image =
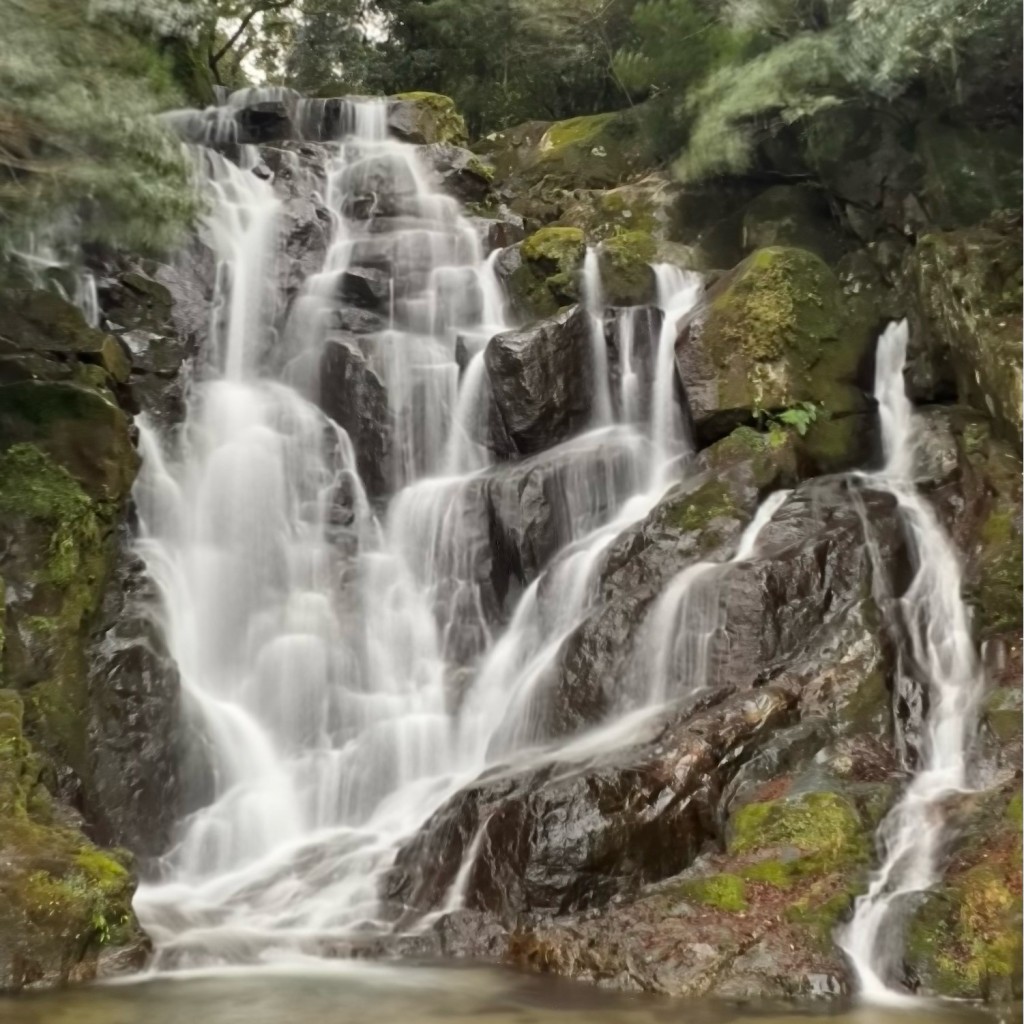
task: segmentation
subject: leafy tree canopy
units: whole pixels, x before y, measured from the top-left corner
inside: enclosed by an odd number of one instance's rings
[[[196,210],[187,162],[178,143],[152,115],[180,101],[166,62],[159,56],[151,33],[164,28],[150,21],[140,32],[142,10],[133,6],[131,20],[125,20],[115,7],[83,0],[0,0],[0,224],[0,232],[10,245],[24,244],[30,233],[122,244],[140,249],[158,249],[171,243]]]

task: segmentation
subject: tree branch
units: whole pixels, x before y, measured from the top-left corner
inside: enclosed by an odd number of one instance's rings
[[[216,76],[218,63],[229,52],[251,23],[257,14],[280,10],[292,4],[295,0],[268,0],[251,9],[242,19],[238,27],[221,48],[209,56],[209,66]]]

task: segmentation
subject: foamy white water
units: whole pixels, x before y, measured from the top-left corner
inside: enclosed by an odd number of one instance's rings
[[[591,609],[602,555],[621,532],[647,514],[682,469],[689,449],[673,384],[674,327],[699,299],[700,279],[658,270],[664,323],[650,405],[652,423],[614,422],[596,258],[589,257],[584,277],[596,370],[595,428],[543,456],[564,461],[554,501],[566,526],[560,553],[521,597],[506,628],[489,619],[476,566],[483,538],[466,526],[493,459],[483,442],[489,389],[481,352],[491,337],[509,326],[494,264],[455,200],[435,192],[414,148],[387,138],[384,101],[358,101],[339,116],[344,134],[332,152],[324,198],[335,223],[322,268],[305,279],[290,310],[277,309],[282,206],[270,183],[256,174],[259,152],[243,147],[238,165],[207,149],[197,155],[211,206],[205,232],[219,264],[209,344],[179,438],[161,438],[143,421],[139,549],[162,596],[161,625],[178,668],[198,758],[189,768],[209,794],[181,823],[158,878],[139,887],[136,910],[155,945],[157,970],[263,962],[283,954],[318,954],[330,940],[386,927],[377,888],[397,849],[445,799],[498,757],[514,757],[535,743],[534,698],[549,679],[562,642]],[[383,514],[375,514],[363,490],[351,438],[317,408],[319,362],[353,272],[387,267],[385,324],[357,340],[363,357],[386,387],[391,429],[390,460],[381,470],[394,494]],[[215,111],[178,117],[188,138],[227,142],[229,120]],[[461,345],[469,359],[460,375],[455,353]]]
[[[983,672],[976,653],[962,591],[962,572],[957,552],[930,505],[913,484],[917,424],[903,379],[908,339],[907,322],[889,324],[879,340],[876,361],[875,393],[878,402],[886,464],[869,478],[873,487],[890,492],[896,499],[907,533],[917,571],[898,604],[909,646],[901,652],[900,673],[927,689],[928,707],[916,772],[902,797],[882,823],[877,837],[882,860],[867,893],[857,899],[853,919],[838,937],[856,972],[863,998],[883,1002],[907,999],[895,986],[899,971],[909,896],[928,890],[941,878],[945,825],[944,800],[969,787],[969,753],[984,685]]]

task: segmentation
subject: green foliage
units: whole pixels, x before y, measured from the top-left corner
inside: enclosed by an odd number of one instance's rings
[[[688,901],[728,912],[739,912],[748,908],[744,880],[732,874],[720,874],[686,881],[679,886],[680,894]]]
[[[818,407],[812,402],[800,402],[795,405],[775,414],[771,418],[780,424],[794,428],[801,437],[806,435],[810,427],[816,420],[818,416]]]
[[[82,558],[99,543],[99,528],[93,504],[78,484],[65,469],[57,465],[36,447],[29,444],[17,444],[8,449],[0,460],[0,514],[44,523],[51,529],[48,562],[41,575],[42,580],[63,587],[70,585],[80,573]]]
[[[620,84],[616,81],[612,60],[628,29],[628,18],[636,0],[377,0],[371,5],[380,17],[386,35],[369,66],[366,83],[370,90],[391,93],[409,89],[428,90],[453,96],[474,134],[495,130],[529,119],[561,120],[580,114],[600,112],[627,102]]]
[[[734,61],[745,47],[748,37],[717,20],[712,9],[698,0],[646,0],[635,8],[631,20],[632,40],[615,55],[614,67],[620,81],[636,94],[651,98],[647,108],[651,134],[662,142],[665,153],[677,150],[691,116],[686,100],[688,90],[701,81],[717,66]]]
[[[893,100],[915,83],[923,83],[948,109],[1003,80],[1007,93],[1019,93],[1020,52],[1020,6],[1013,0],[910,0],[896,5],[883,0],[856,0],[818,4],[788,4],[781,0],[746,0],[730,7],[733,29],[755,33],[746,58],[720,67],[685,97],[685,106],[694,118],[692,130],[675,170],[683,180],[692,181],[723,173],[740,173],[749,167],[757,138],[783,124],[800,124],[822,109],[854,99],[881,104]]]
[[[110,14],[92,10],[86,0],[3,0],[3,32],[0,36],[0,232],[14,241],[36,230],[78,241],[101,241],[152,250],[171,244],[195,212],[196,201],[185,159],[178,143],[153,116],[161,106],[178,103],[167,66],[152,43],[138,36]]]

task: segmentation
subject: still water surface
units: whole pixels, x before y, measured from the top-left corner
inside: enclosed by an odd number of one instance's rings
[[[970,1009],[922,1004],[920,1009],[848,1008],[744,1006],[663,999],[606,992],[584,985],[496,970],[415,968],[356,964],[330,972],[265,971],[188,977],[86,987],[60,993],[46,993],[0,1000],[0,1020],[5,1024],[436,1024],[441,1021],[456,1024],[987,1024],[1019,1024],[1019,1009],[988,1015]]]

